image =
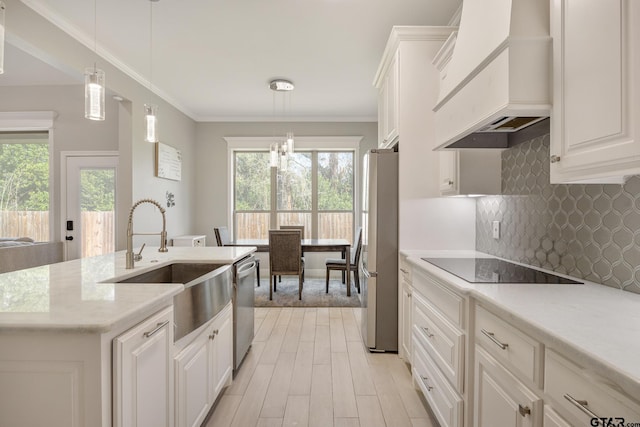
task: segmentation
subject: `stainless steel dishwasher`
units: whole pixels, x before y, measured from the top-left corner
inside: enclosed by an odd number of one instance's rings
[[[256,258],[252,255],[250,255],[233,264],[233,305],[234,365],[234,377],[251,345],[254,335],[254,302],[256,271]]]

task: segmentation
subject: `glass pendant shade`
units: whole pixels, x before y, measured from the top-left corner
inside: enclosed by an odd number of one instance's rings
[[[5,27],[5,6],[4,2],[0,0],[0,74],[3,74],[4,70],[4,49]]]
[[[145,118],[145,141],[152,143],[158,142],[157,121],[157,106],[153,104],[144,104]]]
[[[272,143],[270,147],[270,166],[276,168],[278,167],[279,159],[279,148],[278,143]]]
[[[101,70],[94,67],[85,69],[85,118],[92,120],[105,120],[105,73]]]
[[[288,153],[293,154],[294,152],[294,137],[293,132],[287,132],[286,139]]]

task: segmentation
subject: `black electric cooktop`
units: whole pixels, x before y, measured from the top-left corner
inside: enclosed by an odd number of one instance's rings
[[[423,258],[421,259],[428,262],[471,283],[532,283],[565,284],[581,284],[583,283],[534,269],[495,258]]]

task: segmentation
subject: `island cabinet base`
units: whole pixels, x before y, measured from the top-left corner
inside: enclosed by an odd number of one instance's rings
[[[73,330],[1,330],[0,335],[0,410],[0,426],[40,427],[80,427],[91,426],[112,427],[112,341],[132,325],[128,324],[117,327],[107,332],[87,331],[80,328]],[[142,313],[131,324],[137,324],[152,313]]]

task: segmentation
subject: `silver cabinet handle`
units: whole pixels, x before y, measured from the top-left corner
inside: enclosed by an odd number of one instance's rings
[[[152,336],[158,332],[165,326],[168,324],[169,324],[169,320],[168,320],[161,323],[158,323],[154,329],[152,331],[146,332],[142,335],[146,338],[148,338]]]
[[[505,350],[508,346],[508,344],[500,342],[498,339],[496,339],[493,332],[489,332],[484,329],[480,331],[499,347],[503,350]]]
[[[453,180],[449,179],[446,179],[442,182],[445,184],[451,186],[453,185]]]
[[[422,380],[427,390],[430,391],[433,389],[433,386],[430,386],[427,381],[428,381],[428,377],[425,377],[421,376],[421,380]]]
[[[557,155],[551,155],[550,158],[550,162],[552,163],[556,163],[560,161],[561,159],[561,157]]]
[[[214,340],[217,335],[218,335],[219,331],[219,330],[215,329],[217,330],[213,330],[211,335],[209,335],[209,339],[212,340]]]
[[[402,268],[400,268],[401,272],[406,273],[404,274],[408,274],[408,271]]]
[[[568,394],[564,394],[564,398],[587,415],[592,418],[601,418],[597,415],[587,407],[588,403],[587,401],[583,400],[578,400]]]
[[[434,334],[428,329],[430,328],[425,327],[421,327],[421,328],[429,338],[433,338],[434,336]]]
[[[529,407],[528,406],[524,406],[520,404],[519,403],[518,408],[520,415],[524,417],[524,416],[532,414],[531,413],[531,411]]]

